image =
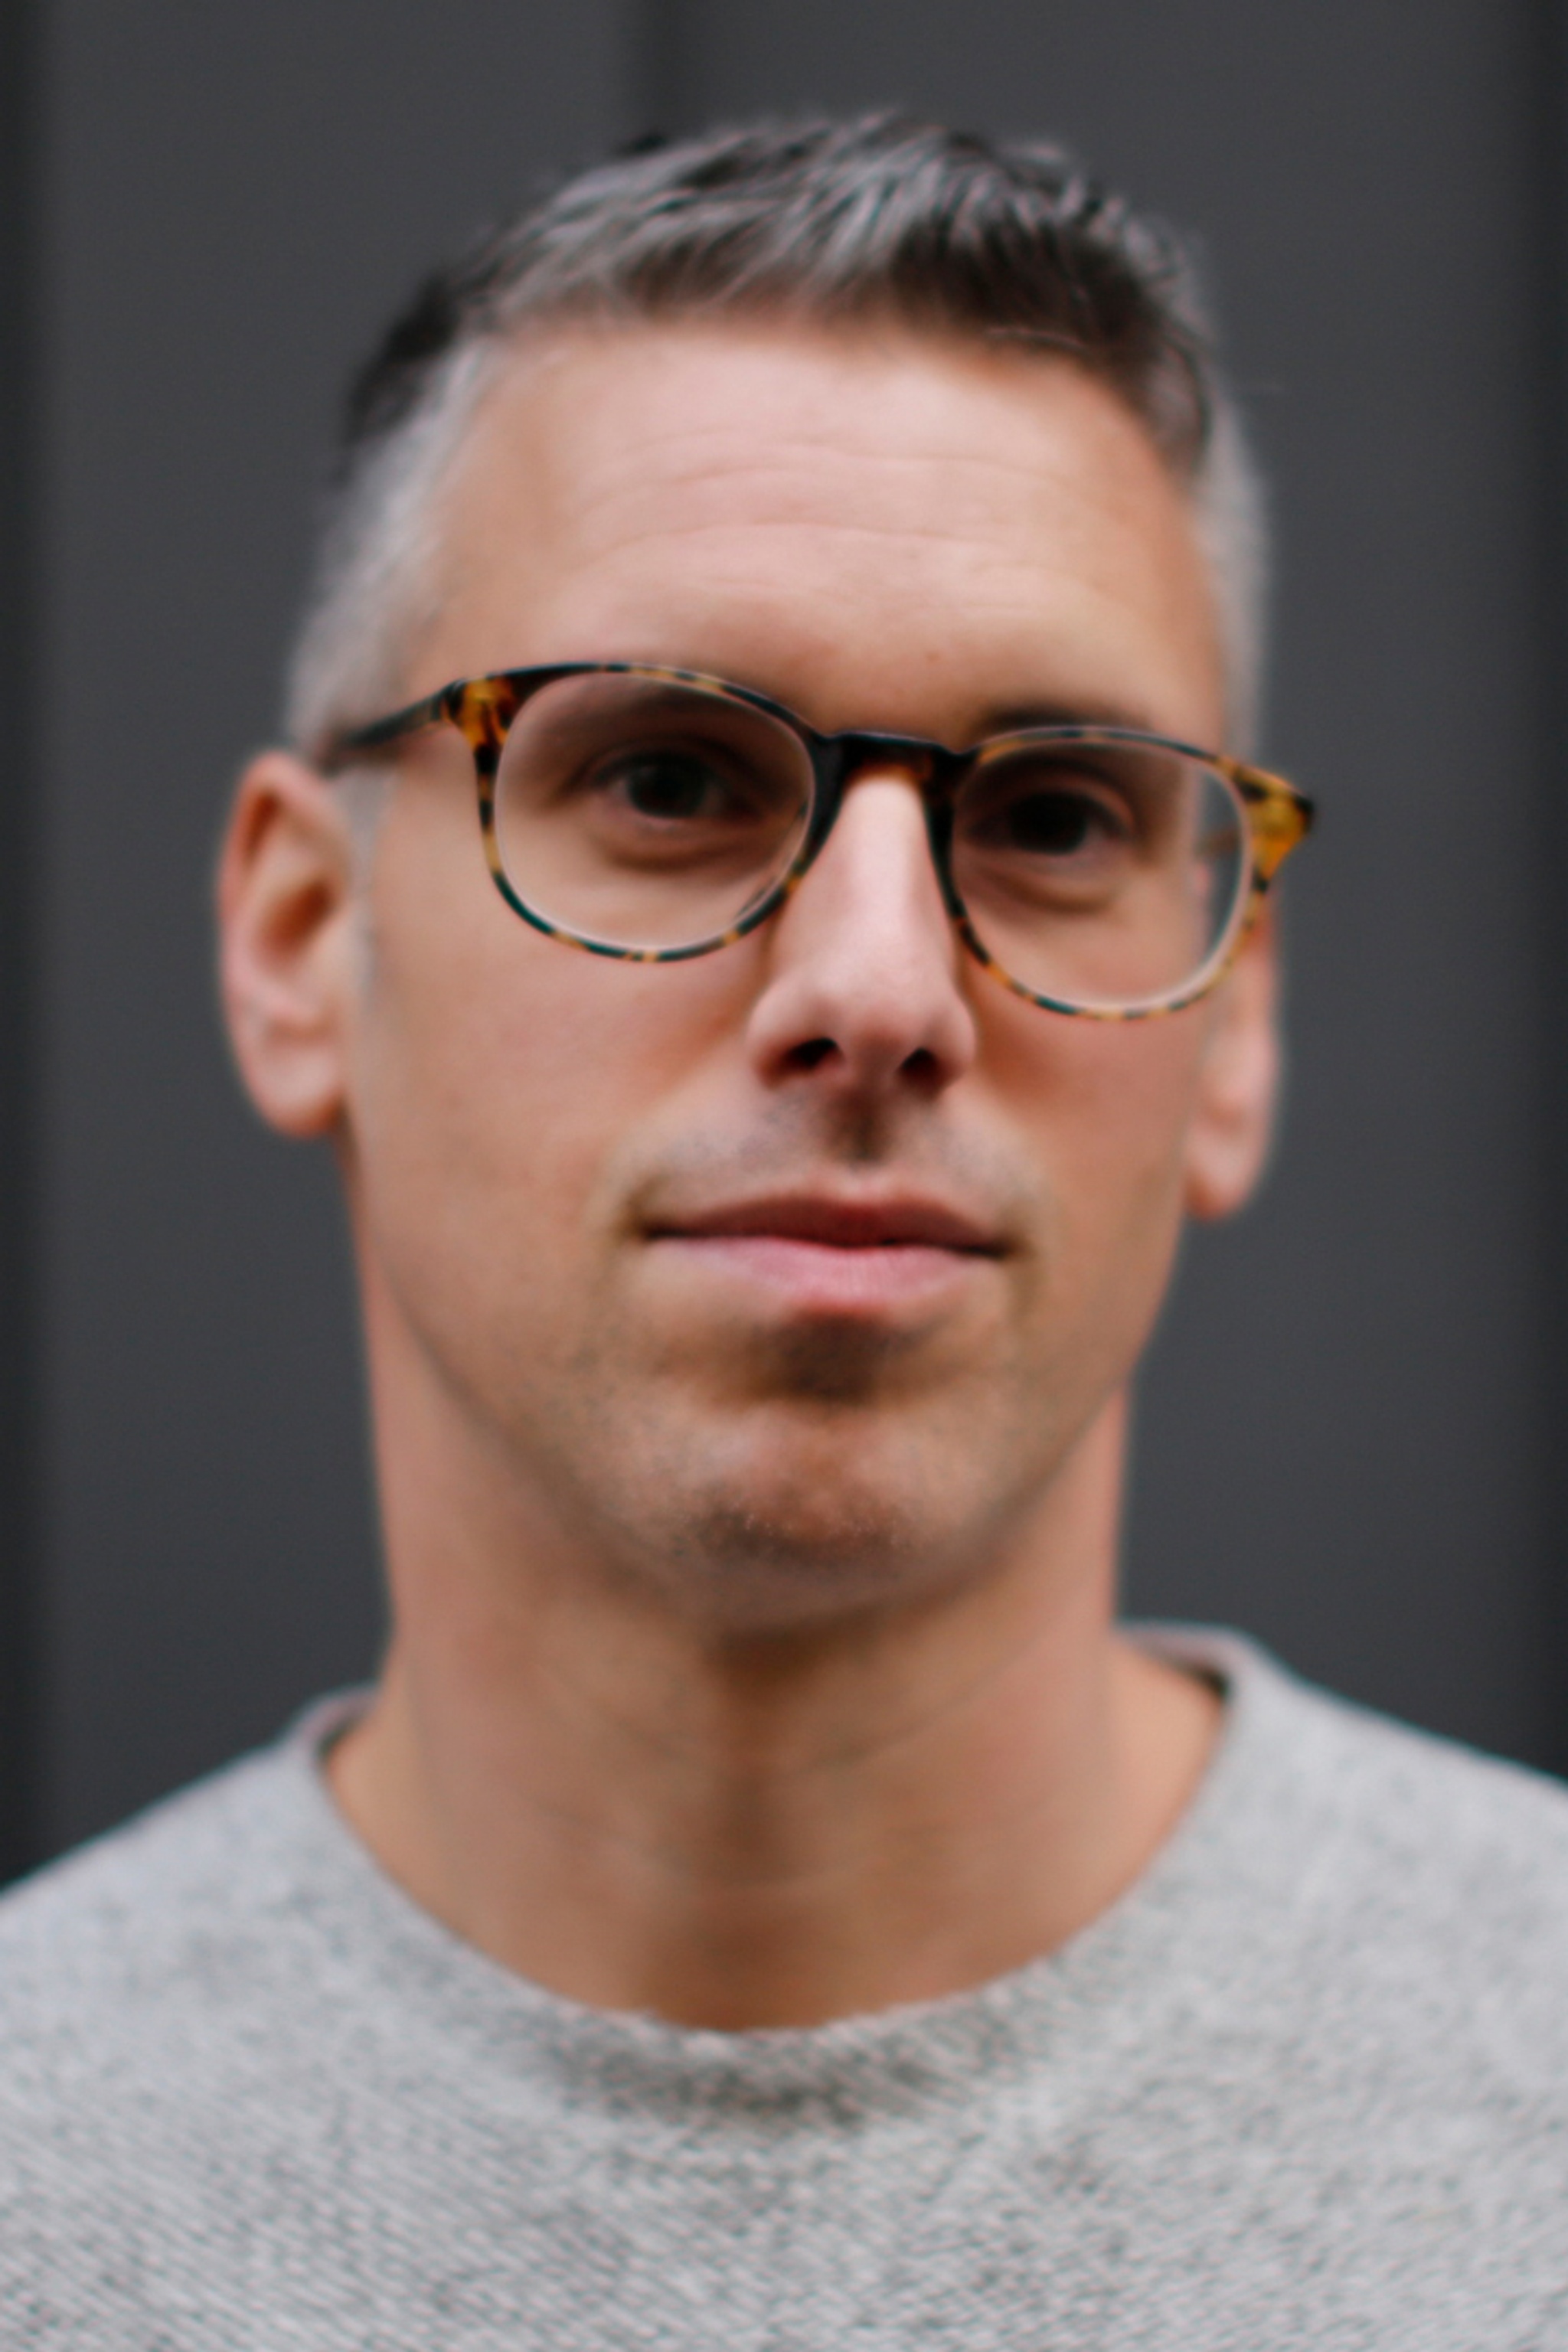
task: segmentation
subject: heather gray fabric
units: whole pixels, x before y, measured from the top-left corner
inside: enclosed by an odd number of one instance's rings
[[[0,1904],[0,2344],[165,2351],[670,2347],[670,2352],[910,2352],[910,2347],[1428,2352],[1568,2347],[1568,1797],[1561,1790],[1380,1722],[1300,1686],[1244,1646],[1205,1640],[1230,1686],[1227,1732],[1180,1832],[1131,1894],[1062,1952],[971,1995],[816,2031],[727,2038],[581,2010],[511,1979],[423,1916],[384,1878],[332,1811],[316,1761],[324,1717],[52,1871]]]

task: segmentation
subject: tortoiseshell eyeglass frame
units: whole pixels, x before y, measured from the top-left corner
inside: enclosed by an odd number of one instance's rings
[[[513,911],[542,934],[595,955],[646,964],[684,961],[728,947],[768,921],[799,884],[826,841],[850,782],[868,766],[898,767],[921,793],[933,861],[947,909],[969,952],[1006,989],[1039,1008],[1072,1017],[1126,1022],[1180,1011],[1212,992],[1234,963],[1282,863],[1312,829],[1315,804],[1284,780],[1229,757],[1136,729],[1090,724],[1054,724],[1011,730],[957,751],[932,740],[863,730],[825,735],[765,694],[698,672],[631,662],[576,662],[520,668],[458,681],[380,719],[338,734],[329,741],[318,765],[330,776],[440,724],[451,724],[464,736],[474,761],[483,845],[494,885]],[[807,753],[816,789],[800,849],[773,884],[727,929],[690,943],[658,949],[619,946],[574,932],[542,915],[521,898],[503,866],[496,823],[495,780],[508,730],[529,698],[557,680],[593,674],[637,677],[681,687],[758,711],[792,730]],[[1007,751],[1049,743],[1122,745],[1168,751],[1195,761],[1227,780],[1238,798],[1248,827],[1250,875],[1237,914],[1197,972],[1167,993],[1121,1004],[1081,1003],[1031,989],[1000,965],[977,933],[952,878],[951,856],[952,797],[975,765]]]

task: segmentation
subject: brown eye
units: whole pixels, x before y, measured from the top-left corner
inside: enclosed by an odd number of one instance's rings
[[[673,750],[649,752],[626,761],[605,782],[617,788],[629,806],[638,814],[666,822],[695,819],[721,814],[729,797],[723,779],[706,762],[693,754]]]
[[[994,813],[990,828],[998,845],[1028,855],[1065,857],[1082,851],[1095,841],[1117,831],[1104,804],[1089,794],[1062,787],[1024,793]]]

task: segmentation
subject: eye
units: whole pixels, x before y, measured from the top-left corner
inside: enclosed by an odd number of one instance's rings
[[[1080,853],[1100,840],[1119,837],[1121,831],[1105,803],[1089,793],[1062,784],[1022,793],[995,811],[986,830],[993,835],[997,845],[1033,855],[1060,857]]]
[[[973,846],[993,855],[1063,861],[1079,860],[1129,843],[1133,816],[1112,783],[1059,762],[1031,760],[1004,766],[981,778],[962,809],[962,830]]]
[[[613,767],[602,771],[597,780],[602,788],[617,793],[636,814],[664,823],[718,818],[732,812],[736,796],[731,784],[710,762],[693,752],[670,748],[623,756]]]

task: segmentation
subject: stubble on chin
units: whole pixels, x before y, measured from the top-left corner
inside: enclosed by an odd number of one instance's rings
[[[613,1577],[719,1634],[779,1633],[923,1599],[973,1577],[1049,1473],[1050,1439],[1036,1404],[1024,1413],[998,1361],[965,1379],[910,1383],[907,1346],[867,1330],[774,1332],[757,1344],[729,1383],[687,1364],[639,1365],[622,1328],[612,1346],[584,1348],[553,1402],[551,1466],[556,1492],[569,1491],[581,1538]]]

